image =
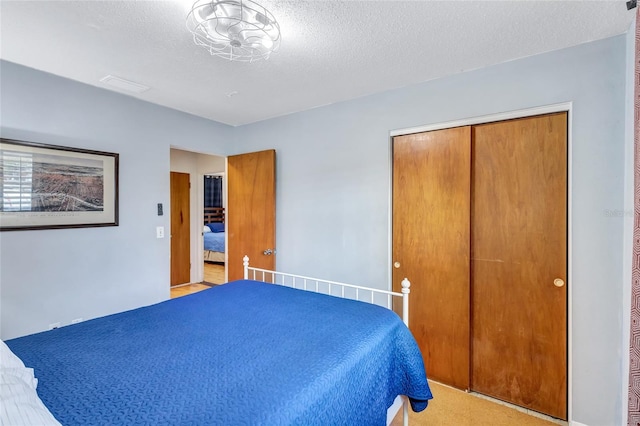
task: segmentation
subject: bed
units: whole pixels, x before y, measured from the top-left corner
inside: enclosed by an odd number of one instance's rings
[[[225,263],[225,209],[222,207],[205,207],[204,210],[203,247],[204,253],[203,257],[205,262],[221,263]]]
[[[34,368],[40,398],[56,419],[65,426],[113,424],[276,425],[298,424],[313,425],[341,424],[356,425],[385,425],[388,421],[388,410],[400,395],[406,395],[414,412],[425,409],[431,396],[420,351],[406,325],[395,312],[382,306],[353,299],[390,302],[392,298],[402,298],[404,321],[408,320],[409,281],[403,282],[403,293],[394,293],[252,268],[245,256],[244,279],[153,305],[7,341],[7,346],[30,368]],[[405,425],[408,419],[405,399]]]

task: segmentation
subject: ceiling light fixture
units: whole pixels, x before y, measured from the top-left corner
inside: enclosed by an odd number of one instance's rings
[[[233,61],[251,62],[262,59],[268,59],[271,53],[279,47],[281,40],[280,27],[272,14],[265,8],[250,0],[197,0],[193,5],[187,17],[187,27],[193,35],[195,44],[204,47],[213,55],[220,56]]]

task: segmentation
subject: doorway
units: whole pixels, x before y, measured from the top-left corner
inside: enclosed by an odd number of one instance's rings
[[[172,259],[176,256],[185,256],[188,249],[188,262],[191,266],[187,279],[178,285],[200,283],[204,281],[204,243],[203,239],[204,211],[204,186],[203,176],[220,174],[224,176],[226,164],[226,157],[200,153],[174,148],[170,148],[170,172],[188,175],[190,184],[188,191],[189,197],[189,211],[187,215],[190,228],[187,233],[188,241],[179,253],[172,253]],[[183,218],[187,214],[183,211]],[[171,240],[175,239],[172,234]]]
[[[226,186],[226,181],[224,177],[224,173],[213,173],[203,175],[203,198],[204,202],[203,217],[203,283],[213,285],[223,284],[226,280],[226,268],[225,264],[226,260],[225,251],[226,242],[225,223],[225,213],[226,197],[224,193]]]
[[[191,179],[190,197],[190,253],[191,264],[190,283],[199,283],[205,281],[204,240],[203,236],[205,221],[212,222],[204,216],[204,175],[223,176],[223,207],[222,216],[212,221],[223,222],[218,224],[225,232],[224,282],[243,278],[242,262],[245,255],[249,256],[252,266],[273,269],[275,265],[275,150],[269,150],[223,157],[198,153],[171,148],[170,153],[171,172],[188,173]]]

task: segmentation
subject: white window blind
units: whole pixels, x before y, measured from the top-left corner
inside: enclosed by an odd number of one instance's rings
[[[1,197],[0,211],[32,211],[32,205],[33,164],[32,154],[3,150],[0,154],[0,174],[1,188],[2,192]]]

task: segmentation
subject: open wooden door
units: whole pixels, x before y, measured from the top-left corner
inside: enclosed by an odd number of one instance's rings
[[[190,282],[190,185],[188,173],[171,172],[170,185],[171,209],[171,286],[188,283]]]
[[[256,267],[273,270],[275,266],[275,150],[267,150],[258,152],[229,156],[227,166],[227,183],[228,193],[227,212],[226,216],[228,237],[227,242],[227,258],[228,280],[232,281],[243,277],[243,265],[242,260],[245,254],[249,256],[251,265]]]

